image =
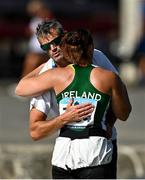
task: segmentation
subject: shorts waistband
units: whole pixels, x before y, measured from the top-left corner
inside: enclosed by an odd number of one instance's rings
[[[59,136],[62,137],[67,137],[71,139],[71,140],[78,139],[82,139],[89,138],[91,136],[97,136],[106,137],[106,131],[100,128],[94,127],[88,127],[82,130],[74,130],[67,127],[63,127],[60,131],[60,132]]]

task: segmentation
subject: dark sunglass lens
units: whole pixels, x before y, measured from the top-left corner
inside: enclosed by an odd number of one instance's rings
[[[41,45],[41,48],[45,51],[49,50],[50,48],[50,44],[48,43],[46,44]]]
[[[61,37],[59,37],[55,39],[52,41],[56,44],[54,45],[59,45],[61,41]]]
[[[46,51],[50,49],[50,45],[54,43],[55,45],[59,45],[61,42],[61,36],[60,36],[56,38],[50,42],[39,46],[45,51]]]

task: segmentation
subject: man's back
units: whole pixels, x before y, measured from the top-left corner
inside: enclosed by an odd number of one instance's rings
[[[91,75],[94,69],[97,71],[101,68],[97,68],[93,67],[95,66],[89,65],[85,67],[81,67],[77,65],[70,65],[68,71],[71,71],[73,77],[71,81],[69,80],[68,86],[64,88],[61,92],[59,92],[57,96],[57,100],[59,105],[61,115],[63,112],[64,114],[64,110],[67,106],[69,99],[73,98],[74,100],[73,104],[75,105],[87,102],[93,103],[95,107],[94,112],[94,114],[90,116],[90,118],[85,119],[78,123],[71,123],[71,126],[84,127],[84,128],[88,126],[93,125],[95,120],[96,126],[102,127],[101,126],[103,125],[101,124],[106,118],[106,112],[108,108],[108,105],[110,101],[110,97],[107,91],[106,92],[102,92],[90,82],[94,79],[96,84],[100,84],[99,80],[96,82],[96,73],[93,74],[95,75]],[[66,80],[67,82],[67,77]]]

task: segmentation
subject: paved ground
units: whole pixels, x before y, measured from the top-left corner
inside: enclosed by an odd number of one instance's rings
[[[27,99],[19,99],[11,96],[12,91],[12,82],[14,81],[6,80],[1,80],[0,83],[0,144],[7,143],[15,144],[16,143],[24,143],[22,144],[32,143],[31,139],[28,132],[28,118],[29,104],[29,100]],[[138,145],[145,144],[145,87],[143,88],[129,88],[129,94],[131,101],[133,107],[132,112],[127,122],[124,122],[118,121],[116,127],[117,125],[118,133],[118,140],[119,144],[130,145]],[[32,142],[38,144],[41,143],[47,144],[45,143],[53,143],[55,135],[48,138],[46,139],[38,142]]]
[[[145,87],[141,87],[143,88],[130,88],[128,89],[129,95],[131,101],[132,107],[132,111],[128,120],[125,122],[118,121],[116,126],[118,130],[118,139],[120,144],[128,144],[141,145],[141,144],[145,145]]]

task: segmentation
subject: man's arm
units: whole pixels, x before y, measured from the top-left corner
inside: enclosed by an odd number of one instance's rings
[[[51,69],[46,71],[39,75],[38,73],[37,75],[38,70],[36,69],[28,74],[20,80],[15,90],[15,93],[19,96],[37,96],[41,94],[42,94],[49,89],[53,89],[53,88],[56,83],[56,79],[58,79],[56,75],[56,74],[58,75],[59,74],[59,70],[55,70],[59,68],[54,68],[56,69]],[[56,73],[52,72],[54,71],[58,71]],[[47,78],[50,77],[52,78]]]
[[[108,139],[110,139],[112,136],[112,129],[115,124],[115,123],[117,119],[113,111],[112,107],[112,103],[110,103],[106,116],[106,122],[105,120],[106,130],[106,134]]]
[[[112,81],[111,79],[112,83],[112,107],[115,117],[120,119],[121,120],[126,121],[130,113],[132,108],[131,107],[131,106],[128,95],[127,90],[125,86],[121,80],[119,76],[112,73],[113,77],[112,75]]]
[[[49,114],[50,117],[53,117],[58,115],[59,114],[58,109],[57,102],[55,94],[51,89],[50,91],[48,91],[42,95],[41,96],[33,97],[30,102],[30,110],[35,107],[38,110],[46,114],[47,115]],[[52,69],[54,65],[54,62],[52,58],[50,58],[44,65],[39,73],[40,74],[48,70],[48,69]]]
[[[71,122],[74,122],[79,121],[91,115],[91,114],[94,109],[93,105],[89,103],[87,103],[83,104],[74,106],[68,105],[67,110],[61,115],[55,118],[48,120],[46,120],[46,115],[35,108],[32,108],[31,112],[30,110],[30,134],[33,140],[38,140],[48,136],[55,132],[59,129],[63,127],[65,125]]]

